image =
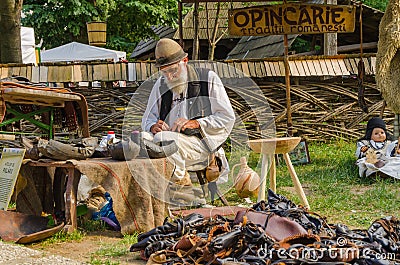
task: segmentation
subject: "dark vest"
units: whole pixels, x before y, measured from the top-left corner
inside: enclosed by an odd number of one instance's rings
[[[198,80],[188,82],[187,99],[187,107],[188,119],[195,119],[211,115],[211,107],[209,98],[208,87],[208,77],[209,69],[201,68],[195,68],[198,78]],[[163,76],[161,80],[160,91],[161,97],[160,120],[164,121],[168,115],[171,109],[173,93],[169,89],[166,84]]]

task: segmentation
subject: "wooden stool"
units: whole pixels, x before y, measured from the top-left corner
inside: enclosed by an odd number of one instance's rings
[[[265,200],[266,179],[268,168],[269,161],[271,161],[270,174],[270,189],[274,192],[276,192],[276,171],[275,154],[282,154],[289,171],[291,177],[295,188],[305,208],[310,209],[309,204],[303,189],[292,164],[288,153],[294,149],[299,143],[301,139],[300,137],[283,137],[281,138],[257,139],[248,141],[248,144],[253,151],[257,153],[261,153],[262,157],[261,178],[261,183],[258,195],[258,201]]]

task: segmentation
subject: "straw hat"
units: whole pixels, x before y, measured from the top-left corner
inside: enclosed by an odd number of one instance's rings
[[[176,41],[167,38],[163,38],[158,41],[156,46],[155,51],[156,62],[155,67],[159,67],[166,66],[171,64],[176,63],[188,56],[188,55]]]
[[[400,53],[397,52],[400,47],[400,26],[398,22],[400,18],[400,6],[398,0],[389,0],[387,7],[379,26],[379,34],[378,49],[376,59],[376,79],[377,85],[381,92],[389,108],[396,113],[400,113],[400,97],[398,96],[400,93]]]

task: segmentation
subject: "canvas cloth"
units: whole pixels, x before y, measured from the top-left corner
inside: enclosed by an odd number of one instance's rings
[[[95,183],[102,186],[110,193],[113,200],[113,208],[117,218],[121,225],[121,232],[130,234],[136,231],[147,231],[162,224],[167,214],[167,205],[163,200],[157,199],[164,197],[168,181],[173,173],[173,165],[168,162],[165,158],[159,159],[136,159],[129,161],[117,161],[110,159],[98,158],[83,160],[68,160],[69,163],[73,163],[79,172]],[[47,212],[51,212],[52,192],[51,194],[53,168],[35,167],[24,164],[21,168],[20,175],[28,180],[28,185],[18,194],[17,201],[17,211],[39,215],[42,211]],[[147,192],[145,192],[150,190],[158,194],[158,198],[155,198]],[[140,186],[137,180],[140,179]]]

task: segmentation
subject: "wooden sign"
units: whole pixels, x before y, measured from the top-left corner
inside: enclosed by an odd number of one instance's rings
[[[4,148],[0,160],[0,210],[7,210],[7,208],[11,198],[17,178],[25,153],[25,149],[19,148]]]
[[[292,4],[284,5],[273,5],[236,9],[230,11],[229,16],[229,33],[232,35],[246,36],[269,35],[298,34],[342,33],[349,32],[354,32],[355,26],[355,16],[356,10],[354,6],[340,5]]]

